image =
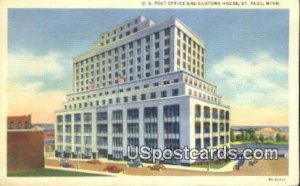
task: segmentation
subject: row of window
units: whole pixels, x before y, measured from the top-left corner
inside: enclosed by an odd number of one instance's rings
[[[226,125],[223,123],[218,124],[218,123],[213,122],[212,125],[212,130],[211,130],[211,126],[210,123],[206,122],[204,122],[203,131],[205,133],[210,133],[212,131],[213,132],[229,132],[229,123],[226,123]],[[201,133],[201,128],[202,130],[201,123],[202,122],[195,122],[195,133],[197,134]]]
[[[25,128],[26,129],[30,129],[31,128],[31,124],[29,122],[21,123],[23,122],[18,122],[16,127],[14,122],[10,122],[9,125],[9,129],[21,129]]]
[[[215,94],[216,92],[216,88],[213,86],[203,82],[195,78],[188,76],[184,76],[184,82],[191,85],[199,88],[204,90]]]
[[[99,102],[101,101],[97,100],[93,102],[92,101],[88,103],[89,102],[80,103],[76,104],[76,103],[72,105],[70,104],[68,108],[68,105],[65,105],[65,110],[69,109],[84,108],[96,106],[105,105],[109,104],[120,103],[123,101],[123,103],[131,102],[129,101],[130,97],[126,96],[124,96],[123,98],[122,96],[122,101],[120,97],[114,98],[116,99],[111,98],[107,99],[103,99],[101,103]],[[150,99],[162,98],[170,96],[177,96],[179,95],[179,90],[177,89],[172,89],[171,95],[170,94],[169,96],[167,91],[161,91],[160,93],[154,92],[149,93],[151,94],[140,94],[140,98],[137,97],[137,95],[133,95],[131,96],[131,100],[132,102],[140,100],[141,101],[145,100]]]
[[[220,144],[218,145],[223,145],[229,143],[229,135],[225,135],[227,136],[213,137],[212,140],[212,146],[217,146],[218,144],[218,140],[220,140]],[[204,148],[211,147],[211,146],[210,142],[211,144],[210,138],[204,138]],[[195,147],[196,149],[200,149],[201,147],[201,140],[202,139],[199,138],[195,139]]]
[[[180,38],[190,46],[194,46],[192,47],[195,48],[200,54],[200,49],[201,51],[201,53],[204,54],[205,50],[204,52],[204,48],[203,48],[197,43],[186,34],[181,30],[178,28],[176,29],[177,33],[177,37]]]
[[[181,32],[178,28],[177,31],[178,35],[176,52],[177,60],[177,66],[185,70],[198,76],[199,77],[204,78],[204,59],[205,61],[204,55],[205,57],[204,51],[206,50],[199,45],[189,37],[188,38],[185,34],[182,39],[180,32],[181,34]]]
[[[96,93],[89,95],[78,96],[70,98],[67,100],[69,101],[82,100],[80,99],[84,100],[87,98],[91,98],[99,96],[109,95],[122,93],[126,91],[127,92],[134,91],[142,89],[156,87],[162,85],[167,85],[173,83],[178,83],[180,79],[176,78],[171,81],[172,80],[166,80],[159,82],[155,82],[151,84],[148,84],[148,83],[141,86],[142,85],[136,85],[131,87],[123,88],[118,88],[120,87],[119,85],[117,89],[114,89],[110,91],[104,90],[106,91],[100,91],[100,92],[96,94]]]
[[[113,50],[116,56],[114,58],[115,62],[119,61],[118,51],[120,50],[125,52],[121,54],[121,60],[125,60],[122,63],[123,68],[125,68],[126,62],[125,63],[126,57],[126,52],[125,54],[126,46],[130,51],[129,51],[127,56],[129,61],[129,64],[133,65],[133,59],[129,59],[136,55],[133,55],[133,50],[132,50],[134,41],[130,43],[103,53],[85,60],[78,62],[75,64],[76,68],[76,80],[78,81],[81,76],[81,79],[88,78],[89,74],[93,77],[95,77],[94,74],[94,63],[90,66],[92,71],[89,73],[81,74],[79,77],[79,69],[81,73],[85,72],[83,67],[79,67],[81,66],[85,63],[86,64],[90,61],[94,61],[94,59],[99,60],[100,57],[104,59],[106,58],[109,63],[111,63],[111,55]],[[150,60],[151,53],[149,53],[150,51],[150,45],[148,44],[150,40],[150,36],[146,36],[148,37],[145,37],[146,42],[145,51],[146,52],[144,57],[145,57],[146,62]],[[170,38],[166,38],[168,39],[164,40],[164,45],[162,46],[161,47],[169,47],[170,43]],[[168,56],[170,53],[170,48],[164,48],[163,50],[164,56]],[[155,50],[160,48],[160,41],[158,39],[158,41],[154,43]],[[160,57],[160,53],[161,52],[157,51],[154,54],[153,59],[157,59]],[[169,58],[165,59],[164,60],[163,58],[165,66],[169,64]],[[138,56],[134,59],[138,62],[140,62],[142,57]],[[136,52],[137,55],[140,55],[141,53],[141,48],[138,48]],[[134,42],[137,43],[137,47],[141,45],[141,40],[138,40]],[[119,65],[115,63],[115,68],[114,70],[118,71]],[[126,70],[122,70],[122,75],[126,77]],[[164,69],[165,73],[170,71],[169,67]],[[134,79],[134,77],[130,78],[130,69],[129,71],[128,80]],[[159,61],[156,62],[156,68],[159,68]],[[89,66],[85,66],[85,70],[87,71],[89,70]],[[96,79],[92,78],[88,80],[94,82],[95,80]],[[106,61],[104,60],[103,59],[102,64],[104,66]],[[105,68],[102,68],[102,73],[105,73]],[[98,62],[96,67],[100,67],[100,63]],[[76,81],[76,86],[79,87],[79,82],[77,82]],[[98,75],[100,74],[100,70],[96,71]],[[160,72],[156,70],[155,74],[159,74]],[[110,71],[111,66],[108,66],[108,71]],[[166,33],[170,33],[169,29],[165,29],[169,31]],[[112,79],[109,76],[108,77],[108,79]],[[105,81],[104,77],[101,79]],[[156,36],[158,34],[154,34],[156,38]],[[147,66],[147,64],[145,69],[147,70]],[[80,81],[83,83],[84,85],[84,81]],[[148,75],[150,76],[150,71]],[[147,78],[147,73],[145,75]],[[140,66],[139,66],[140,69],[142,67]],[[106,56],[105,54],[107,54],[107,58]],[[150,65],[149,67],[148,69],[150,69]],[[138,68],[136,69],[138,72]],[[133,72],[133,68],[131,71]],[[110,84],[110,82],[107,83]],[[111,84],[113,83],[112,81]]]
[[[204,106],[204,110],[202,111],[204,116],[204,118],[210,118],[212,114],[212,118],[215,119],[224,119],[229,120],[229,111],[225,111],[221,109],[220,108],[219,112],[217,108],[212,108],[212,113],[211,112],[211,108],[206,106]],[[200,118],[202,114],[201,111],[201,105],[196,104],[195,107],[195,116],[196,118]]]

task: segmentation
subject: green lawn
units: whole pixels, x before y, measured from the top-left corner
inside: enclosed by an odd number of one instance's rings
[[[210,162],[210,168],[215,169],[219,169],[227,165],[230,161],[228,162],[224,162],[218,163]],[[193,167],[203,168],[207,168],[209,166],[205,164],[201,165],[193,165]]]
[[[232,145],[236,145],[247,144],[257,144],[272,145],[287,145],[290,143],[286,141],[284,142],[280,142],[270,141],[266,140],[266,141],[263,142],[265,143],[260,142],[250,141],[237,141],[231,142]]]
[[[70,171],[58,170],[52,169],[41,168],[37,169],[33,169],[20,171],[8,173],[7,176],[10,177],[45,177],[52,176],[56,177],[61,176],[59,177],[68,176],[107,176],[105,175],[96,174]]]

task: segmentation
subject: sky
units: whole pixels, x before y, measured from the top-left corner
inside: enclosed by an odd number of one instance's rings
[[[8,16],[8,115],[15,115],[32,114],[33,123],[45,123],[54,122],[54,111],[62,108],[62,102],[66,100],[66,94],[72,92],[72,58],[90,49],[93,43],[98,40],[99,34],[129,19],[142,15],[150,18],[156,22],[160,22],[172,16],[176,16],[196,33],[206,44],[206,80],[216,85],[218,94],[222,96],[223,102],[231,106],[231,125],[288,125],[288,51],[289,15],[287,10],[254,10],[190,9],[86,9],[9,9]]]

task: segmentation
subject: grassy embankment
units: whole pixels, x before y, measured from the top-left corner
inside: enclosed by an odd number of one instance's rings
[[[55,177],[74,176],[106,176],[104,175],[96,174],[79,172],[73,171],[58,170],[52,169],[41,168],[37,169],[33,169],[25,170],[14,172],[8,173],[7,176],[10,177],[46,177],[51,176]]]
[[[288,141],[277,142],[273,141],[266,141],[262,142],[258,141],[259,142],[251,141],[235,141],[230,143],[232,144],[230,145],[234,145],[249,144],[257,144],[272,145],[287,145],[289,144]]]

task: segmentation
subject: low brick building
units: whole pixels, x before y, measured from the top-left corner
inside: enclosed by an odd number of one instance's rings
[[[44,167],[44,135],[42,131],[24,130],[9,130],[7,133],[7,168],[8,172],[17,171],[27,169],[31,169]]]
[[[30,129],[32,128],[31,119],[31,115],[25,115],[21,116],[8,116],[7,119],[7,129],[11,130],[14,129]]]
[[[43,124],[33,124],[32,130],[43,131],[44,135],[44,153],[45,157],[54,156],[55,146],[54,130],[54,126],[53,124],[45,123]]]

